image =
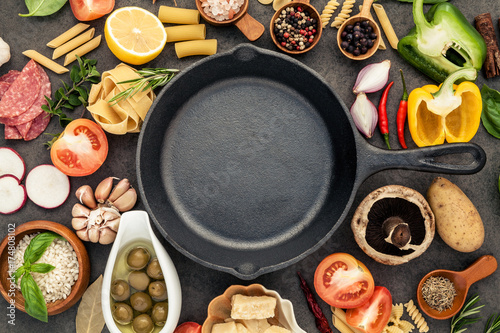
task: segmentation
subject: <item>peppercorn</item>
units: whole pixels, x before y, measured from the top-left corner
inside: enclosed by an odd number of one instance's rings
[[[341,48],[347,52],[352,54],[356,56],[367,53],[369,49],[373,47],[375,39],[377,38],[377,35],[373,32],[373,28],[370,26],[369,21],[365,20],[366,21],[357,22],[353,25],[347,25],[341,35]]]
[[[311,46],[317,31],[317,20],[313,19],[308,11],[299,6],[295,8],[291,6],[281,11],[279,18],[274,21],[274,27],[273,32],[279,44],[289,50],[303,50]]]

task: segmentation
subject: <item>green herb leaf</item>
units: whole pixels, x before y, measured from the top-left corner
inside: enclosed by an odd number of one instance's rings
[[[484,333],[496,333],[500,332],[500,313],[495,319],[495,315],[494,314],[490,316],[485,327]],[[491,327],[490,325],[491,323]]]
[[[49,264],[43,263],[35,263],[30,266],[31,270],[31,272],[42,273],[47,273],[55,269],[55,266]]]
[[[500,139],[500,92],[494,89],[489,88],[486,84],[483,84],[481,91],[482,100],[483,104],[483,108],[481,118],[483,125],[488,132],[493,136]]]
[[[49,247],[53,240],[57,238],[64,239],[63,237],[55,233],[51,232],[46,232],[39,234],[32,239],[29,244],[24,254],[24,262],[35,263],[43,254],[48,247]]]
[[[22,17],[37,16],[47,16],[52,14],[58,11],[63,7],[67,0],[24,0],[29,12],[28,14],[18,14]]]
[[[461,328],[464,326],[472,324],[480,320],[480,317],[466,318],[472,315],[479,313],[481,308],[485,306],[482,305],[472,308],[473,305],[479,301],[479,296],[475,295],[467,301],[460,312],[456,315],[452,317],[451,324],[451,333],[461,333],[467,330],[469,328]]]
[[[14,273],[13,276],[15,280],[15,283],[18,284],[18,279],[26,273],[25,267],[24,266],[20,266]]]
[[[44,322],[48,322],[48,313],[46,303],[44,299],[43,295],[40,289],[33,278],[31,274],[28,273],[23,276],[21,280],[21,292],[25,300],[25,307],[26,313],[35,318],[39,320]]]

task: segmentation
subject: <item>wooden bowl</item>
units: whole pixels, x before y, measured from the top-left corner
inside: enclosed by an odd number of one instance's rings
[[[42,220],[27,222],[20,225],[13,230],[9,230],[9,234],[5,237],[0,245],[0,291],[5,300],[11,304],[14,302],[16,308],[25,313],[24,298],[19,290],[13,286],[14,290],[14,298],[11,297],[12,294],[11,283],[9,276],[9,257],[12,257],[12,251],[22,238],[26,235],[41,232],[51,231],[64,237],[72,246],[77,256],[79,267],[79,275],[78,279],[72,287],[70,295],[65,299],[61,299],[47,304],[48,315],[53,315],[58,314],[68,309],[80,300],[88,285],[90,276],[90,261],[85,246],[75,233],[65,226],[61,224],[54,222]],[[15,234],[15,240],[12,238]]]
[[[271,20],[270,25],[270,31],[271,37],[276,46],[282,51],[288,54],[296,55],[298,54],[302,54],[309,51],[315,47],[319,41],[321,37],[323,28],[321,22],[320,14],[313,6],[309,4],[309,0],[296,0],[288,3],[284,5],[276,11]],[[316,31],[315,38],[313,42],[309,47],[302,50],[290,50],[280,44],[277,39],[274,32],[274,23],[284,9],[291,7],[297,8],[297,7],[301,6],[304,10],[309,12],[311,17],[317,21],[317,26]]]

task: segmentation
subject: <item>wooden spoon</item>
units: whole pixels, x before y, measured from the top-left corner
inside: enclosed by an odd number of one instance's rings
[[[417,289],[417,300],[422,311],[429,316],[435,319],[448,319],[458,313],[464,304],[470,286],[474,283],[492,274],[497,268],[497,261],[492,255],[484,255],[477,259],[473,264],[463,271],[459,272],[441,269],[432,271],[426,275],[424,277],[420,282]],[[440,312],[430,307],[424,299],[422,295],[422,287],[425,281],[432,276],[441,276],[447,278],[452,281],[456,290],[456,295],[451,308]]]
[[[337,40],[338,46],[342,53],[347,57],[353,60],[364,60],[372,56],[377,50],[379,46],[381,38],[381,32],[379,27],[375,21],[369,16],[369,14],[373,0],[364,0],[360,14],[355,15],[348,19],[339,27],[337,35]],[[354,25],[355,23],[361,21],[369,21],[369,23],[377,37],[374,42],[372,47],[368,49],[367,53],[356,56],[348,52],[341,47],[342,40],[341,36],[347,25]]]

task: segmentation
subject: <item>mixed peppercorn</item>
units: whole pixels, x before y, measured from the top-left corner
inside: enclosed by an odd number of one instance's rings
[[[352,25],[347,25],[341,35],[341,48],[346,51],[356,56],[367,53],[368,50],[373,46],[377,36],[369,22],[370,21],[360,21]]]
[[[317,31],[317,20],[311,17],[310,13],[299,6],[297,7],[288,7],[282,11],[274,23],[274,33],[278,42],[282,46],[291,51],[297,50],[298,51],[303,50],[311,46],[314,41],[315,35]]]

